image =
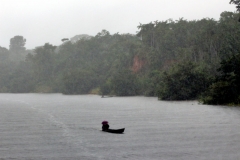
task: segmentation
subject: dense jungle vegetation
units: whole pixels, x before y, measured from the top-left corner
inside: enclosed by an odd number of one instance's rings
[[[188,21],[183,18],[176,20],[156,21],[136,26],[139,30],[136,35],[128,34],[110,34],[107,30],[103,30],[93,37],[83,37],[79,40],[74,42],[66,39],[60,46],[54,46],[48,43],[33,50],[26,50],[25,45],[26,41],[23,36],[16,36],[11,39],[9,49],[0,46],[0,92],[5,93],[26,93],[33,92],[75,94],[92,94],[126,96],[138,95],[155,96],[163,100],[185,100],[200,99],[203,103],[210,104],[240,104],[240,23],[238,22],[240,14],[231,12],[222,12],[218,21],[208,18],[198,20]]]

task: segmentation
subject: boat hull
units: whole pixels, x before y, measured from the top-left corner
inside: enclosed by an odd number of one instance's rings
[[[124,132],[125,128],[121,128],[123,129],[109,129],[103,132],[115,133],[120,134],[122,134]]]

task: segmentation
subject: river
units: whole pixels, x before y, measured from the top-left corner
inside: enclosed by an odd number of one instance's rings
[[[7,160],[13,159],[22,160],[77,160],[155,160],[235,160],[240,159],[240,108],[234,107],[202,105],[195,101],[184,101],[176,102],[158,101],[156,97],[116,97],[102,98],[96,95],[71,95],[71,96],[59,94],[0,94],[0,160]],[[101,121],[108,120],[111,128],[115,129],[125,127],[125,134],[112,134],[101,131]]]

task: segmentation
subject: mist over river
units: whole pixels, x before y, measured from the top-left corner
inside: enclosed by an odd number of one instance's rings
[[[139,160],[236,160],[240,159],[240,108],[234,107],[204,105],[200,105],[197,101],[184,101],[176,102],[158,101],[156,97],[120,97],[102,98],[96,95],[73,95],[69,96],[60,94],[0,94],[0,159],[3,160],[67,160]],[[126,128],[124,134],[112,134],[101,131],[101,122],[108,119],[111,129]]]

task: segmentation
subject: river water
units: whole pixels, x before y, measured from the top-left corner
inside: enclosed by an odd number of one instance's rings
[[[229,160],[236,160],[240,159],[240,108],[234,107],[202,105],[195,101],[174,102],[158,101],[157,98],[141,97],[120,97],[102,98],[96,95],[74,95],[70,96],[59,94],[0,94],[0,159],[3,160],[15,159],[20,160],[40,160],[44,159],[59,160],[125,160]],[[101,131],[101,121],[108,120],[110,124],[110,128],[116,129],[125,127],[125,134],[112,134]]]

